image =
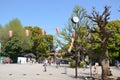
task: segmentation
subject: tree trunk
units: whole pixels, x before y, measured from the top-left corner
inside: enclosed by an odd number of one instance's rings
[[[109,50],[105,50],[104,54],[100,56],[102,57],[100,63],[101,61],[102,73],[102,79],[105,80],[107,79],[107,76],[111,76],[112,75],[109,64],[108,51]],[[103,55],[104,55],[104,56],[103,57]]]

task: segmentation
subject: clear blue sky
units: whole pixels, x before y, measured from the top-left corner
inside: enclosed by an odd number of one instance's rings
[[[67,24],[68,19],[71,15],[74,7],[77,5],[79,5],[86,9],[89,12],[87,13],[91,13],[92,11],[92,7],[96,7],[96,10],[99,11],[103,11],[105,5],[111,6],[111,19],[109,20],[120,20],[120,12],[117,11],[120,10],[120,0],[0,0],[0,24],[3,26],[9,22],[11,20],[15,18],[18,18],[21,22],[23,26],[38,26],[46,30],[47,34],[54,34],[56,33],[55,28],[58,27],[61,29],[62,28]]]

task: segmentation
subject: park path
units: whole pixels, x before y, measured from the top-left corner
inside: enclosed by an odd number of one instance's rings
[[[0,64],[0,80],[83,80],[81,77],[84,76],[90,76],[90,70],[89,68],[85,69],[85,70],[81,68],[79,69],[78,70],[78,78],[76,78],[78,79],[74,78],[75,73],[75,69],[74,68],[70,68],[66,65],[62,65],[62,67],[56,68],[56,66],[55,65],[47,66],[47,72],[44,72],[44,68],[42,64]],[[115,67],[111,67],[112,72],[114,76],[120,76],[120,69]],[[98,67],[98,72],[96,73],[100,74],[101,74],[101,69],[102,68]],[[91,73],[94,75],[96,74],[93,72]]]

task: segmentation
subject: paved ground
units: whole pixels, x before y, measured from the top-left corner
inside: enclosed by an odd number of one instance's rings
[[[66,67],[68,68],[63,67],[67,65],[62,65],[62,67],[56,68],[56,66],[55,65],[49,66],[47,66],[47,72],[42,71],[44,70],[44,69],[42,64],[0,64],[0,80],[83,80],[85,80],[80,77],[85,76],[90,76],[90,70],[89,68],[84,70],[85,69],[78,69],[78,78],[76,79],[75,77],[74,79],[75,69],[70,68]],[[115,67],[111,67],[112,72],[114,76],[120,76],[120,69]],[[101,74],[101,70],[99,66],[98,69],[98,74]],[[92,70],[92,74],[96,74],[93,72]]]

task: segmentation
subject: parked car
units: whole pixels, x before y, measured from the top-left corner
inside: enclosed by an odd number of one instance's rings
[[[65,59],[61,60],[61,64],[69,64],[70,61],[68,60],[63,60]]]

